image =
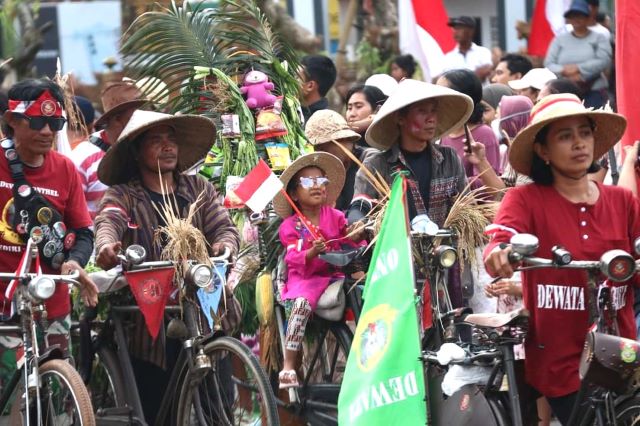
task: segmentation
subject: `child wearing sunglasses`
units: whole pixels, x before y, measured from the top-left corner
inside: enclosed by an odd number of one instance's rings
[[[344,214],[333,206],[344,185],[345,171],[341,161],[329,153],[318,152],[300,157],[282,173],[281,178],[289,198],[296,206],[301,214],[295,213],[284,194],[279,194],[274,200],[274,209],[284,220],[279,229],[280,240],[286,251],[284,259],[287,267],[287,280],[281,293],[288,316],[288,322],[285,339],[284,367],[279,375],[280,389],[298,386],[297,367],[296,363],[304,335],[307,322],[316,308],[320,297],[331,283],[344,278],[343,272],[317,257],[322,252],[342,249],[343,245],[357,246],[355,242],[358,238],[350,237]]]

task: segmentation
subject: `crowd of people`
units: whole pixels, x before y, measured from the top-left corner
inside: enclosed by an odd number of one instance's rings
[[[473,307],[476,312],[500,312],[524,305],[531,311],[531,324],[524,351],[527,382],[539,393],[538,414],[548,425],[551,409],[561,422],[566,423],[579,386],[578,362],[588,324],[582,276],[576,273],[554,272],[515,274],[505,246],[514,232],[538,235],[542,253],[559,244],[570,250],[575,259],[594,259],[613,247],[632,252],[634,238],[640,235],[636,178],[637,144],[627,150],[621,169],[607,160],[625,130],[626,118],[612,112],[588,109],[603,107],[611,97],[612,40],[605,27],[595,23],[598,1],[575,0],[565,14],[569,29],[554,39],[542,67],[534,67],[530,58],[512,52],[494,61],[489,50],[474,43],[475,19],[463,16],[449,20],[457,46],[445,56],[444,72],[428,83],[414,79],[417,65],[409,53],[393,59],[387,74],[373,75],[347,92],[341,111],[330,110],[327,94],[335,82],[337,71],[331,59],[320,55],[304,56],[299,74],[306,137],[316,152],[299,157],[280,176],[290,200],[280,195],[274,201],[275,212],[284,219],[279,231],[289,275],[282,294],[291,326],[287,330],[284,367],[279,376],[281,388],[297,386],[296,364],[306,323],[325,289],[343,276],[317,257],[343,239],[354,245],[364,244],[361,233],[352,230],[384,197],[372,174],[390,184],[398,171],[406,173],[409,220],[415,223],[426,216],[441,228],[456,198],[470,188],[485,187],[487,196],[502,200],[495,222],[498,230],[484,249],[484,262],[473,266],[471,276],[450,279],[449,289],[453,305]],[[79,121],[67,127],[67,149],[52,149],[65,123],[63,92],[55,83],[43,79],[18,82],[8,93],[3,118],[4,160],[0,161],[2,212],[0,242],[2,271],[16,271],[25,239],[61,222],[67,232],[40,245],[46,272],[81,272],[82,298],[88,307],[97,304],[97,288],[83,269],[92,255],[104,270],[117,266],[120,249],[134,243],[146,247],[149,261],[159,259],[163,241],[158,242],[154,231],[167,222],[159,212],[163,206],[182,216],[195,201],[202,203],[192,221],[207,239],[209,254],[238,253],[240,237],[214,186],[201,178],[183,173],[205,156],[216,131],[210,119],[194,115],[174,115],[157,112],[132,79],[108,83],[102,93],[103,112],[98,119],[90,101],[76,96],[74,108]],[[141,320],[131,336],[130,348],[145,410],[152,420],[175,343],[164,337],[151,341]],[[60,286],[47,305],[49,338],[67,348],[71,309],[67,287]],[[621,335],[635,339],[634,292],[624,283],[616,286]],[[0,338],[2,381],[17,358],[5,355],[19,346],[20,336]],[[547,285],[577,288],[577,300],[543,303]],[[26,202],[35,196],[55,219],[43,218]],[[476,290],[471,298],[461,291],[460,279],[471,280]],[[4,319],[8,319],[12,303],[0,292]],[[608,185],[619,171],[619,186]],[[174,194],[169,204],[165,191]]]

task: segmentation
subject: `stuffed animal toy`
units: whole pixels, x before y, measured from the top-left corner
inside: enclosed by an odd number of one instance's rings
[[[246,103],[249,108],[254,109],[273,106],[277,96],[272,95],[269,91],[274,89],[274,84],[268,81],[268,78],[266,74],[260,71],[251,70],[245,77],[243,85],[241,89],[242,94],[247,96]]]

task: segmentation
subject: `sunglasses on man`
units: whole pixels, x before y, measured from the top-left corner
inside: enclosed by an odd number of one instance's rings
[[[321,176],[319,177],[299,177],[300,182],[300,186],[305,189],[310,189],[316,186],[320,187],[325,186],[329,184],[329,178]]]
[[[28,116],[24,114],[17,114],[19,117],[27,120],[29,124],[29,128],[33,130],[39,131],[43,129],[47,124],[52,131],[60,131],[64,126],[67,120],[63,117],[36,116]]]

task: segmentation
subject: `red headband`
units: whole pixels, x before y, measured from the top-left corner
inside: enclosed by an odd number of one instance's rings
[[[62,116],[62,111],[63,109],[61,105],[51,94],[47,89],[34,101],[9,100],[9,111],[22,114],[29,116],[47,116],[58,117]]]

